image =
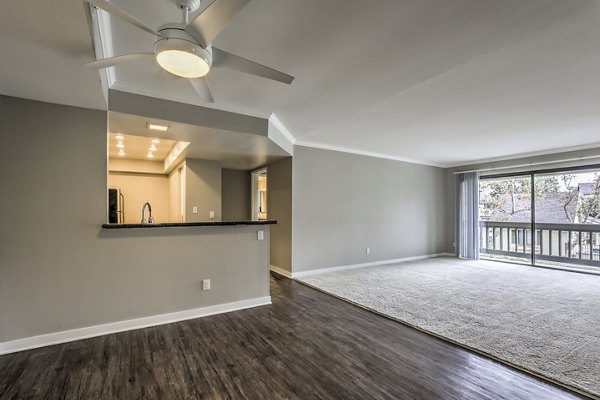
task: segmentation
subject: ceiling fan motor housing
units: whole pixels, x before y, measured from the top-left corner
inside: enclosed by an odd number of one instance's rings
[[[158,30],[161,36],[154,44],[154,50],[156,55],[167,50],[178,50],[194,54],[203,59],[207,63],[209,67],[212,66],[212,49],[210,45],[205,49],[189,34],[180,25],[167,25]]]

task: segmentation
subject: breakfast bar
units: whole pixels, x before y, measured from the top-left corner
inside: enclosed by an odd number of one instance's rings
[[[270,225],[277,224],[277,221],[271,220],[261,220],[257,221],[211,221],[195,222],[173,223],[166,223],[122,224],[103,224],[102,229],[126,229],[149,228],[162,228],[185,227],[189,227],[220,226],[250,225]]]

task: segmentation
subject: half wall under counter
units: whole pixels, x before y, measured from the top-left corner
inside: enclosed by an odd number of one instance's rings
[[[0,354],[8,353],[96,336],[180,321],[270,304],[269,280],[270,262],[270,227],[276,221],[232,221],[228,222],[212,222],[153,224],[108,225],[101,229],[96,225],[90,224],[76,232],[69,233],[67,247],[61,247],[63,238],[47,238],[49,250],[33,252],[23,246],[13,246],[9,254],[0,255],[0,263],[19,257],[48,272],[44,276],[44,288],[51,287],[53,293],[86,293],[75,302],[71,301],[72,296],[36,296],[31,308],[21,295],[25,283],[18,281],[6,291],[18,299],[12,304],[4,303],[0,306],[28,311],[6,314],[5,319],[13,323],[2,326],[3,334],[0,340]],[[210,280],[209,289],[203,288],[203,280]]]

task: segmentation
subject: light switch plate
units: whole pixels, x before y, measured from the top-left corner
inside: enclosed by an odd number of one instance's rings
[[[209,213],[209,217],[210,219],[214,219],[215,217],[215,213],[214,211],[210,211]]]
[[[198,212],[198,208],[197,206],[193,206],[193,214],[197,214]]]
[[[264,240],[264,231],[260,230],[257,233],[257,239],[260,240]]]
[[[210,290],[211,288],[211,283],[210,279],[204,279],[202,282],[202,290]]]

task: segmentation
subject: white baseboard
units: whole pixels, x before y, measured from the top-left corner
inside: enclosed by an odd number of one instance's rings
[[[371,267],[392,264],[438,257],[454,257],[454,254],[444,253],[438,253],[436,254],[432,254],[426,255],[384,260],[372,262],[342,266],[325,268],[296,272],[292,272],[291,275],[292,279],[300,278],[324,273],[354,269],[366,267]]]
[[[159,315],[105,324],[36,336],[10,341],[0,342],[0,355],[47,346],[99,336],[115,333],[171,323],[250,308],[271,304],[271,296],[251,299],[235,302]]]
[[[274,272],[287,278],[292,279],[292,273],[286,270],[280,268],[273,265],[270,265],[270,270]]]

